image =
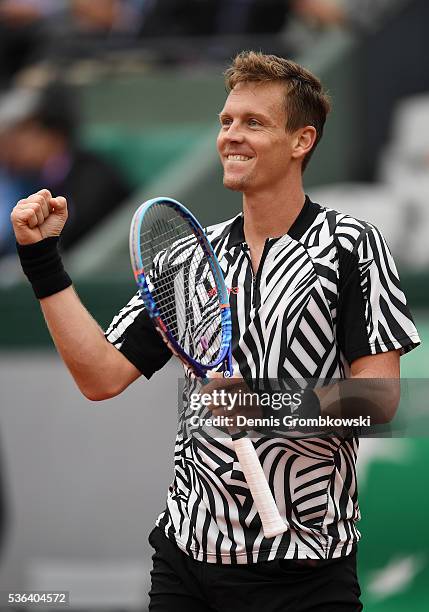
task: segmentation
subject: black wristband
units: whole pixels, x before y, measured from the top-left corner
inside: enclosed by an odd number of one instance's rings
[[[58,247],[59,237],[50,237],[36,243],[28,245],[21,245],[17,244],[17,250],[23,271],[32,285],[35,294],[38,299],[44,298],[59,292],[69,287],[72,283],[70,278],[64,269]]]

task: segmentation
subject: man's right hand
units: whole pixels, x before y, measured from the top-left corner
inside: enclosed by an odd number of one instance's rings
[[[11,214],[11,219],[16,239],[19,244],[24,245],[33,244],[49,237],[59,236],[66,222],[68,216],[66,199],[60,196],[54,198],[48,189],[43,189],[27,198],[20,200],[14,208]]]

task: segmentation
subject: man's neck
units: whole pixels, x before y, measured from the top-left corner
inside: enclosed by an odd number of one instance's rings
[[[259,245],[269,238],[279,237],[286,234],[298,216],[303,207],[305,200],[305,195],[301,184],[294,189],[289,188],[281,193],[275,193],[269,190],[255,194],[243,194],[244,231],[246,242],[250,245]]]

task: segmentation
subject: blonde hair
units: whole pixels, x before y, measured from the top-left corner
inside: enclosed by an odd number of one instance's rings
[[[286,129],[291,132],[308,125],[314,126],[316,130],[316,140],[310,152],[304,157],[302,168],[304,170],[321,138],[326,118],[331,109],[331,104],[328,94],[324,90],[320,80],[309,71],[291,60],[275,56],[252,51],[243,51],[236,56],[228,69],[224,72],[226,88],[229,93],[238,83],[249,82],[263,83],[268,82],[280,82],[285,84]]]

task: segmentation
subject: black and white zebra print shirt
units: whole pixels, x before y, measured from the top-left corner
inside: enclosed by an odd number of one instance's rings
[[[314,203],[307,198],[303,208],[287,235],[266,242],[258,272],[254,276],[244,235],[242,215],[207,229],[207,233],[218,256],[230,294],[233,325],[233,368],[247,379],[327,379],[347,377],[350,364],[359,357],[397,349],[404,353],[416,346],[420,341],[401,289],[393,259],[379,231],[371,225]],[[283,558],[332,558],[349,554],[360,536],[355,524],[359,519],[355,466],[358,443],[354,438],[325,437],[304,439],[256,437],[254,443],[280,511],[292,528],[273,539],[264,539],[260,522],[230,440],[185,436],[179,422],[175,453],[175,478],[168,495],[166,508],[156,523],[184,551],[196,560],[228,564],[241,564]],[[139,297],[135,296],[112,321],[105,335],[147,378],[162,367],[171,355],[155,331]]]

